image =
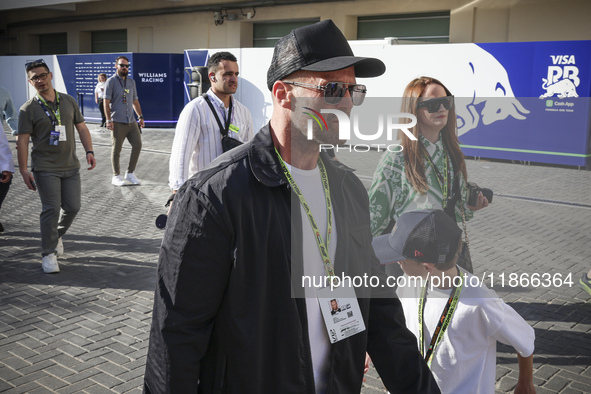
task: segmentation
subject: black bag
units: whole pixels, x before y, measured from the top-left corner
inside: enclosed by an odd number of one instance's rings
[[[165,229],[167,222],[168,214],[160,214],[156,219],[155,224],[157,228],[161,229]],[[174,192],[168,199],[165,205],[165,207],[169,207],[174,199],[175,195]]]
[[[231,120],[232,114],[232,99],[230,99],[228,118],[226,121],[225,127],[223,127],[217,113],[214,108],[206,92],[203,96],[209,106],[211,110],[214,115],[220,129],[220,132],[223,138],[221,139],[223,151],[224,153],[238,146],[242,145],[242,142],[236,139],[232,138],[228,136],[228,132]]]
[[[243,144],[242,142],[236,139],[232,138],[227,135],[223,135],[221,140],[222,144],[223,151],[226,152],[230,150]]]
[[[458,254],[458,256],[457,265],[461,267],[470,273],[473,273],[473,267],[469,248],[468,244],[466,241],[462,241],[462,245],[461,249]]]
[[[461,210],[464,235],[464,239],[462,243],[461,249],[458,253],[457,265],[461,267],[473,275],[473,267],[469,247],[469,241],[467,233],[467,228],[465,218],[465,213],[460,191],[459,180],[459,176],[454,176],[454,181],[452,189],[452,197],[448,201],[447,205],[444,207],[444,211],[455,221],[456,219],[455,210],[455,206],[459,201]],[[455,174],[455,164],[452,159],[452,165]]]

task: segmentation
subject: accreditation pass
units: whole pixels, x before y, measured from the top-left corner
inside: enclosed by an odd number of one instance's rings
[[[330,287],[324,288],[317,291],[317,297],[327,330],[330,342],[332,344],[356,334],[362,332],[366,329],[357,299],[355,293],[354,288],[341,286],[333,289]]]
[[[56,125],[55,128],[56,132],[59,133],[59,142],[67,142],[66,129],[64,125]]]

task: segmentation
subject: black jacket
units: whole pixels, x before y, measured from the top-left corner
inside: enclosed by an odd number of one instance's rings
[[[298,298],[302,253],[299,202],[282,173],[267,125],[248,143],[220,156],[208,167],[186,182],[177,193],[162,244],[158,268],[158,280],[145,376],[145,393],[315,393],[304,298]],[[331,345],[328,393],[359,393],[362,384],[364,356],[367,349],[385,384],[391,392],[440,392],[418,351],[415,337],[406,329],[402,309],[391,288],[356,289],[367,330]],[[348,168],[322,154],[328,173],[338,238],[335,265],[335,274],[384,276],[371,246],[367,192],[358,179]]]

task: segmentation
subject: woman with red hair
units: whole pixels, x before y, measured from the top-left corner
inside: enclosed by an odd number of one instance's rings
[[[453,95],[439,80],[429,77],[419,77],[410,82],[405,89],[403,96],[402,112],[415,115],[418,123],[410,130],[417,140],[412,140],[404,133],[400,132],[399,141],[403,148],[402,152],[386,152],[382,157],[376,169],[369,192],[372,233],[376,236],[388,231],[392,228],[393,224],[404,212],[422,209],[442,209],[451,216],[455,216],[457,222],[462,221],[462,207],[464,208],[466,221],[470,219],[475,211],[488,206],[488,200],[479,191],[475,206],[468,206],[467,170],[456,132],[457,127]]]

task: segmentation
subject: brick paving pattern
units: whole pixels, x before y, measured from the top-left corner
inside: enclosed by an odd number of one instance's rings
[[[0,238],[0,393],[140,393],[150,325],[155,273],[162,234],[154,225],[155,216],[166,211],[163,205],[168,197],[168,162],[173,129],[148,129],[143,132],[144,148],[135,174],[143,181],[141,186],[111,186],[110,137],[95,125],[90,125],[98,166],[91,172],[82,167],[82,209],[64,239],[65,255],[59,259],[61,273],[54,275],[43,274],[41,268],[39,223],[40,203],[38,196],[25,188],[18,172],[0,213],[6,231]],[[470,179],[495,191],[494,203],[475,217],[468,225],[476,274],[494,275],[495,290],[536,329],[536,343],[534,381],[538,393],[590,393],[591,386],[591,298],[576,285],[581,275],[591,267],[591,170],[468,160]],[[498,345],[497,393],[511,392],[517,380],[517,359],[511,347]],[[524,274],[560,274],[564,279],[570,274],[575,285],[508,287],[509,273]],[[354,168],[367,187],[380,154],[374,152],[365,154],[338,153],[339,158]],[[385,393],[377,372],[371,368],[361,393]],[[124,170],[130,151],[126,143],[120,159]],[[499,277],[506,273],[505,287],[501,289]],[[7,135],[14,148],[14,137]],[[80,145],[79,157],[85,156]]]

